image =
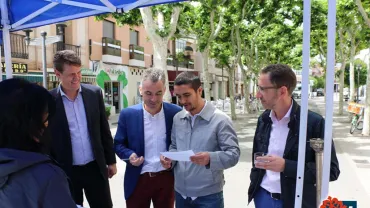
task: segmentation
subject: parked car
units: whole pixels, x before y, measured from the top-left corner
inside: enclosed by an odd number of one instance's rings
[[[293,98],[297,99],[301,99],[301,87],[296,87],[293,92],[293,94],[292,92]]]
[[[321,88],[320,88],[316,90],[316,95],[319,96],[324,96],[324,90]]]

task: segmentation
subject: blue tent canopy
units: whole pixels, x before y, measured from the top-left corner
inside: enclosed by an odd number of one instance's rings
[[[4,0],[7,2],[10,31],[19,30],[27,28],[32,28],[64,21],[80,18],[111,12],[126,12],[134,8],[150,6],[159,4],[180,2],[185,0],[107,0]]]
[[[75,19],[107,13],[117,12],[118,13],[126,12],[132,9],[137,8],[151,6],[161,4],[181,2],[187,0],[0,0],[1,14],[1,23],[0,44],[4,46],[5,56],[5,60],[7,68],[11,66],[10,51],[10,43],[9,32],[42,26]],[[7,71],[7,76],[8,78],[12,76],[10,67]]]

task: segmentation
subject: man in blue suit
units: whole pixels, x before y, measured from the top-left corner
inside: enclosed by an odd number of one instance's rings
[[[129,107],[121,111],[119,119],[117,132],[114,141],[114,146],[116,154],[122,159],[128,160],[124,180],[124,189],[127,208],[150,208],[151,201],[153,201],[154,208],[174,208],[174,179],[172,171],[164,169],[160,163],[160,152],[168,151],[171,140],[171,132],[174,115],[182,110],[179,106],[163,102],[163,96],[165,92],[165,75],[163,70],[151,69],[146,69],[144,73],[139,90],[143,99],[143,103]]]

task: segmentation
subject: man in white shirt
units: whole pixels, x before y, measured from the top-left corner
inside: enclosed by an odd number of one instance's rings
[[[259,118],[253,144],[253,152],[252,156],[253,166],[250,177],[251,183],[248,191],[249,199],[249,203],[254,198],[255,208],[261,208],[269,207],[280,208],[294,208],[299,140],[300,111],[300,107],[292,98],[292,93],[296,86],[297,81],[294,73],[289,66],[281,64],[276,64],[268,66],[262,70],[258,82],[258,89],[257,96],[266,110]],[[316,176],[315,151],[308,146],[306,150],[304,185],[302,200],[302,208],[312,208],[316,207]],[[322,116],[309,110],[308,114],[307,131],[307,142],[312,138],[323,138],[324,134],[324,120]],[[333,144],[332,149],[330,176],[330,181],[336,180],[340,173],[334,145]],[[256,152],[267,154],[266,156],[253,158]]]
[[[155,208],[174,208],[174,178],[171,170],[165,170],[160,163],[160,152],[168,151],[171,140],[171,133],[173,118],[175,114],[182,110],[179,106],[163,102],[163,96],[165,93],[165,75],[163,70],[151,69],[144,70],[143,78],[139,89],[143,99],[143,103],[122,110],[119,119],[117,133],[114,140],[114,145],[116,153],[121,159],[126,159],[127,164],[124,182],[124,189],[127,208],[149,208],[152,201]]]

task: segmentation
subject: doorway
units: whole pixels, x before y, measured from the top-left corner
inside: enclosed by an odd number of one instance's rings
[[[120,109],[120,100],[121,96],[120,89],[120,83],[118,82],[112,81],[114,82],[106,82],[104,83],[105,101],[108,104],[112,106],[114,106],[116,114],[117,113],[119,113]]]

